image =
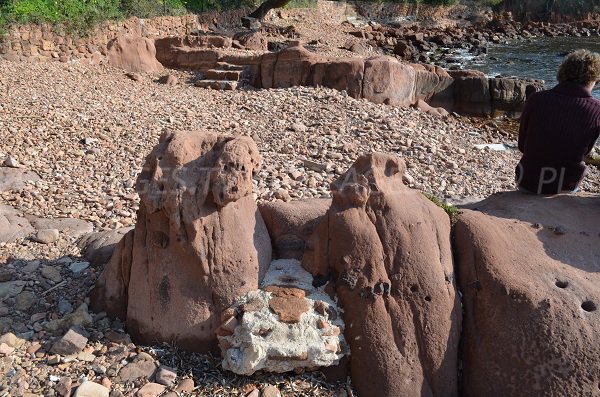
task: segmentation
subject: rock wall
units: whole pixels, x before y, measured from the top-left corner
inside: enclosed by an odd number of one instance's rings
[[[0,57],[10,60],[37,61],[59,60],[65,62],[76,60],[86,63],[100,63],[107,53],[107,47],[109,42],[117,37],[130,34],[138,36],[151,37],[188,34],[202,27],[199,20],[194,14],[175,17],[160,17],[152,19],[140,19],[135,17],[119,22],[108,22],[100,25],[86,37],[73,37],[59,27],[48,25],[25,25],[12,27],[7,36],[0,40]]]

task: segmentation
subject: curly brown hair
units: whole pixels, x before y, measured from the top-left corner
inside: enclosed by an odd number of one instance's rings
[[[559,68],[557,75],[557,80],[560,82],[573,82],[586,85],[600,80],[600,54],[583,49],[579,49],[569,54]]]

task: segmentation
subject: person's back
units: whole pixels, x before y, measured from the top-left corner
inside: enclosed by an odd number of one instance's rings
[[[600,102],[592,97],[591,91],[595,83],[600,77],[600,55],[583,50],[579,50],[570,55],[559,70],[558,78],[560,83],[554,89],[533,94],[528,100],[522,116],[519,137],[519,148],[524,154],[516,170],[517,185],[523,190],[539,194],[554,194],[559,192],[576,190],[585,173],[583,158],[593,147],[600,134]]]

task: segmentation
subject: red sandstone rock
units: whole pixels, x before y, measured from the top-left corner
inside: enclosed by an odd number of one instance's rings
[[[135,340],[148,343],[159,341],[173,342],[188,350],[205,352],[217,347],[215,331],[219,325],[219,314],[232,304],[235,298],[251,290],[256,290],[271,260],[271,243],[266,228],[252,196],[252,175],[260,167],[260,158],[255,143],[248,137],[227,137],[205,132],[178,132],[163,135],[159,144],[148,157],[144,168],[138,179],[137,188],[141,201],[136,228],[121,241],[92,293],[93,307],[98,311],[105,311],[111,315],[126,318],[129,332]]]
[[[163,66],[159,62],[156,57],[156,49],[152,40],[138,36],[128,35],[122,35],[109,42],[107,48],[107,53],[110,65],[122,68],[130,72],[158,72],[163,70]]]
[[[273,244],[276,257],[280,259],[296,259],[301,260],[304,253],[306,243],[313,232],[316,226],[326,214],[331,204],[331,200],[325,199],[308,199],[299,201],[285,202],[281,201],[260,203],[259,208],[268,230]]]
[[[450,242],[450,224],[447,215],[419,192],[405,187],[401,181],[406,166],[402,160],[392,155],[375,154],[359,158],[348,172],[332,184],[333,202],[325,220],[317,228],[303,261],[305,268],[315,275],[328,275],[335,278],[335,288],[347,327],[344,335],[351,347],[350,366],[353,384],[360,395],[396,397],[419,396],[457,396],[457,355],[460,330],[461,310],[454,283]]]
[[[597,396],[600,377],[600,273],[598,239],[600,232],[600,207],[596,196],[566,196],[542,197],[512,192],[496,195],[472,205],[473,211],[466,210],[460,215],[455,232],[459,279],[462,292],[465,317],[462,340],[463,394],[467,396]]]

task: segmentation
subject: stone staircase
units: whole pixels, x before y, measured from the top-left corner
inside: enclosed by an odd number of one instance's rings
[[[249,77],[249,70],[248,66],[230,64],[225,62],[217,62],[215,67],[207,70],[202,73],[202,79],[197,80],[194,85],[198,87],[219,90],[234,90],[248,83]]]

